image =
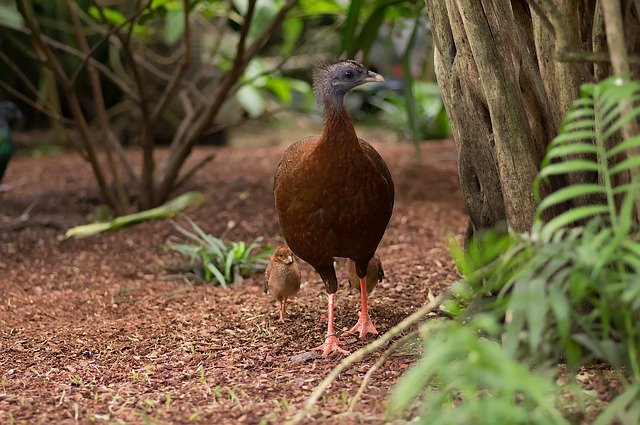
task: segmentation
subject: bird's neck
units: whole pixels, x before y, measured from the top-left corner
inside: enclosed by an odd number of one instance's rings
[[[327,143],[331,144],[338,143],[341,145],[345,145],[351,142],[357,142],[358,140],[353,124],[342,101],[338,104],[334,102],[330,103],[325,101],[325,111],[324,116],[322,140]]]

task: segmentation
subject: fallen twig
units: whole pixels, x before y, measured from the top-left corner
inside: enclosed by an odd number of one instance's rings
[[[374,364],[369,369],[363,378],[362,382],[358,390],[350,402],[347,413],[353,412],[355,406],[362,395],[373,374],[378,369],[382,366],[382,365],[398,348],[402,344],[412,337],[416,335],[418,331],[413,331],[397,340],[383,352]]]
[[[312,409],[325,391],[341,373],[343,371],[368,354],[373,352],[382,347],[407,328],[420,320],[429,313],[439,307],[446,298],[448,292],[439,295],[408,317],[392,328],[376,340],[361,348],[342,360],[316,387],[303,407],[290,421],[286,422],[287,425],[294,425],[300,423]]]
[[[24,212],[14,219],[7,225],[5,226],[4,230],[15,230],[19,226],[29,220],[30,216],[30,213],[37,204],[37,201],[33,201],[25,210]]]

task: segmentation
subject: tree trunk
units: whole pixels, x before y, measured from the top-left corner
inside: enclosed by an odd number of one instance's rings
[[[495,226],[504,221],[514,231],[527,231],[532,224],[536,205],[532,191],[532,183],[549,142],[557,132],[562,120],[572,101],[578,97],[580,84],[604,77],[610,72],[608,65],[579,62],[558,62],[555,53],[567,47],[582,51],[602,51],[607,49],[599,2],[578,0],[540,1],[532,2],[544,18],[533,10],[525,0],[426,0],[435,46],[434,65],[458,151],[460,181],[472,231]],[[574,174],[567,179],[552,180],[543,189],[544,193],[570,183],[595,181],[598,176],[591,174]],[[637,16],[630,0],[623,3],[622,9],[626,27],[637,29]],[[549,16],[555,12],[565,30],[561,37],[554,33]],[[637,33],[626,41],[631,53],[639,43]],[[556,213],[572,206],[564,204]],[[576,203],[593,202],[589,198]]]

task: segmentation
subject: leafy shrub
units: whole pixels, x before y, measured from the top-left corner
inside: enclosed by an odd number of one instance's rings
[[[411,128],[409,116],[409,108],[407,96],[391,90],[383,90],[369,101],[383,111],[382,119],[392,129],[408,140],[420,140],[441,139],[449,137],[450,133],[449,121],[440,94],[440,90],[437,84],[432,82],[413,81],[412,91],[415,104],[417,120],[415,130]]]
[[[472,243],[466,252],[454,246],[453,253],[463,277],[460,300],[466,307],[455,321],[431,327],[423,359],[403,378],[392,395],[390,407],[400,412],[421,394],[421,408],[431,418],[444,417],[437,423],[563,423],[554,405],[561,405],[566,395],[554,388],[554,370],[557,363],[566,363],[570,371],[595,361],[602,361],[625,374],[626,390],[614,400],[597,420],[596,424],[608,424],[615,420],[631,424],[640,421],[640,332],[636,329],[640,315],[640,246],[634,212],[638,182],[617,184],[614,177],[639,165],[640,135],[634,135],[616,143],[615,137],[623,126],[640,115],[640,109],[632,106],[639,98],[640,84],[610,78],[600,83],[583,86],[581,98],[574,103],[557,136],[550,144],[535,187],[547,177],[575,172],[597,172],[598,183],[570,185],[549,195],[539,203],[538,220],[527,234],[499,234],[490,232]],[[602,201],[570,208],[545,223],[539,218],[545,210],[586,196],[595,195],[589,198]],[[572,396],[583,397],[573,385]]]
[[[171,237],[167,244],[170,249],[179,253],[188,258],[193,274],[204,281],[216,283],[227,289],[229,284],[236,284],[242,282],[244,278],[257,273],[263,272],[266,268],[272,250],[262,243],[260,237],[249,244],[242,241],[226,241],[206,233],[190,219],[186,218],[191,227],[191,231],[174,222],[174,227],[185,238]]]

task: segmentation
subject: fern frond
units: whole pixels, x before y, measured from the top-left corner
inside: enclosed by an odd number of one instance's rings
[[[640,99],[640,84],[615,78],[611,78],[596,84],[586,84],[581,87],[581,98],[573,103],[562,124],[559,133],[550,143],[537,179],[543,180],[551,176],[567,175],[573,173],[598,173],[598,183],[585,183],[562,188],[550,194],[540,202],[537,211],[538,218],[546,210],[561,203],[580,205],[584,202],[585,196],[596,195],[593,199],[606,199],[606,205],[582,206],[565,211],[545,225],[542,233],[547,234],[564,226],[600,215],[615,226],[622,225],[623,230],[628,231],[630,228],[628,219],[621,220],[621,216],[629,216],[633,206],[630,202],[622,202],[627,207],[625,212],[616,203],[616,195],[635,197],[639,182],[633,182],[620,187],[615,186],[614,177],[621,173],[628,173],[640,167],[640,155],[635,154],[640,148],[640,135],[635,135],[618,143],[613,139],[628,122],[640,118],[640,106],[636,106]],[[634,106],[621,115],[621,103]],[[534,188],[539,187],[536,181]]]

